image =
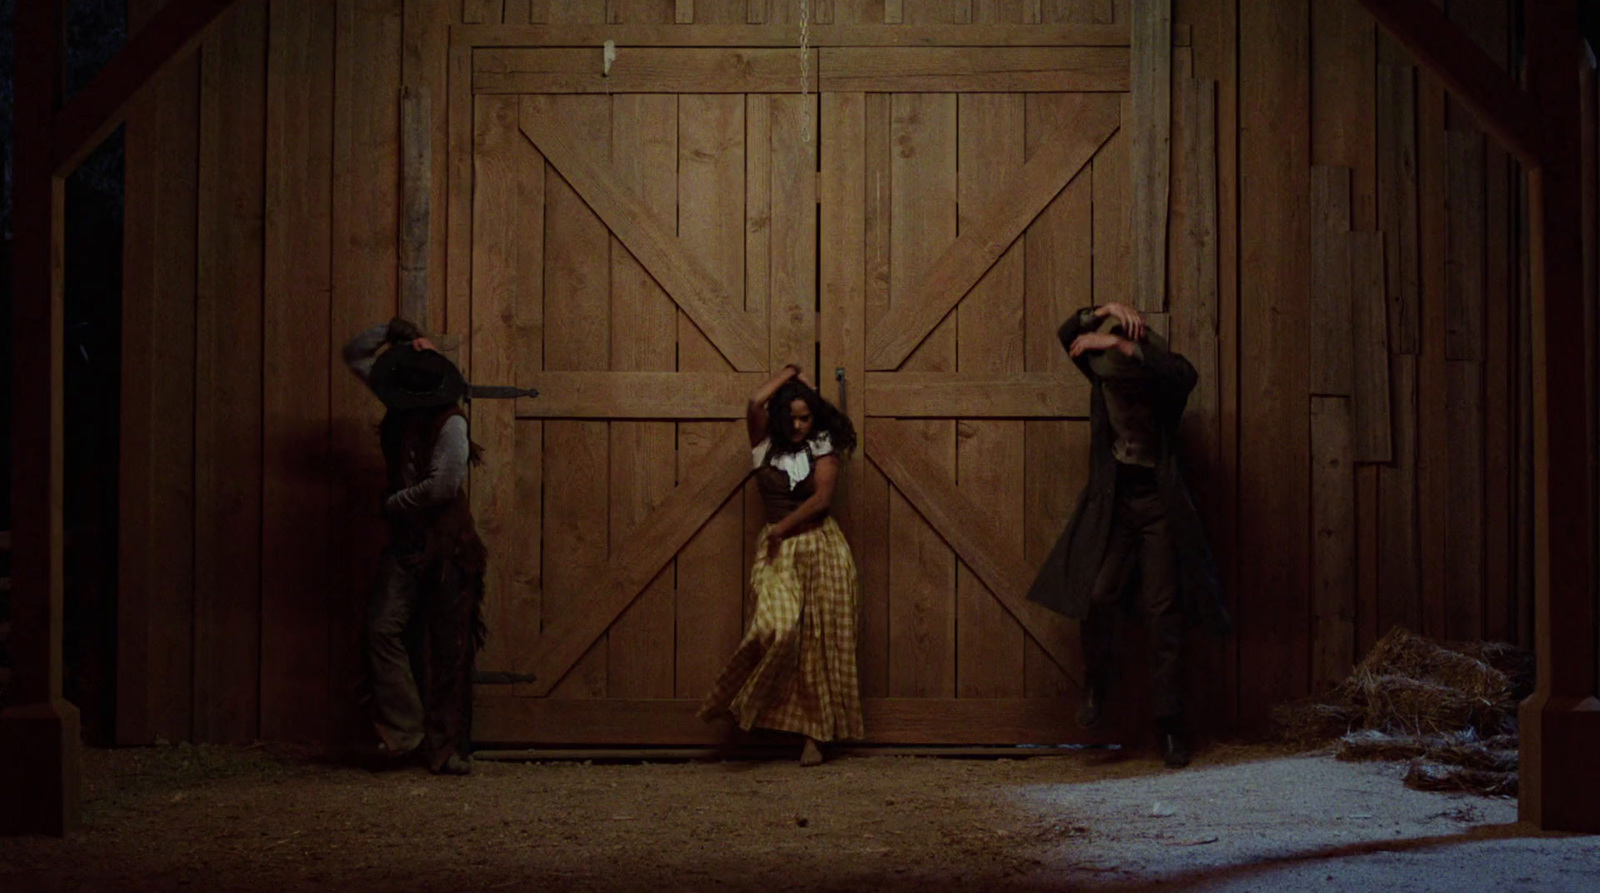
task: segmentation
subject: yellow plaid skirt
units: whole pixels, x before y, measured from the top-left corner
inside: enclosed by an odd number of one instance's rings
[[[730,713],[742,729],[757,727],[799,733],[820,741],[863,738],[864,734],[856,657],[859,592],[857,573],[847,541],[831,516],[816,529],[782,540],[775,560],[769,560],[765,548],[759,548],[749,579],[756,603],[746,634],[699,710],[703,719]],[[756,543],[765,544],[767,531],[764,527]]]

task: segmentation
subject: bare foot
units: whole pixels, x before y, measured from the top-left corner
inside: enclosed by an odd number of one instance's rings
[[[824,760],[818,743],[815,739],[807,738],[800,759],[801,766],[813,766],[821,764]]]

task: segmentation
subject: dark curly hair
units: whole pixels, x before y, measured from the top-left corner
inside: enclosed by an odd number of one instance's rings
[[[857,437],[852,422],[816,390],[797,380],[790,380],[780,387],[768,402],[768,428],[770,448],[777,452],[797,452],[800,446],[791,440],[792,421],[790,408],[794,400],[803,400],[811,411],[813,419],[812,439],[825,431],[829,436],[833,449],[842,456],[849,455],[857,446]]]

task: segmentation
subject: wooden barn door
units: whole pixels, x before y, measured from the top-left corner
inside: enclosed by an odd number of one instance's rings
[[[742,634],[747,555],[760,512],[745,492],[750,453],[743,419],[747,397],[773,369],[792,361],[814,368],[816,355],[816,141],[801,142],[801,97],[758,92],[769,63],[791,84],[792,51],[709,49],[626,49],[605,83],[596,86],[599,49],[478,49],[472,57],[470,363],[474,381],[538,387],[540,396],[507,404],[481,400],[473,409],[473,431],[488,457],[472,477],[472,501],[491,552],[487,599],[488,640],[480,661],[477,736],[484,741],[552,744],[680,744],[713,742],[722,732],[692,714]],[[815,130],[815,94],[806,99]]]
[[[554,744],[710,744],[727,732],[696,720],[693,711],[742,634],[748,552],[762,516],[749,484],[743,399],[773,367],[800,362],[854,418],[864,447],[848,468],[838,510],[863,574],[861,665],[869,741],[926,744],[1059,743],[1086,740],[1070,723],[1078,660],[1073,626],[1023,599],[1030,580],[1068,515],[1087,466],[1087,391],[1053,339],[1056,324],[1091,294],[1091,162],[1118,130],[1127,56],[1112,57],[1085,92],[975,93],[985,74],[922,75],[903,93],[876,70],[899,51],[847,47],[819,52],[821,98],[793,93],[793,49],[631,48],[601,82],[593,49],[478,47],[471,55],[470,123],[452,99],[452,156],[470,151],[471,171],[458,167],[452,207],[470,211],[470,232],[452,227],[452,258],[470,258],[470,367],[474,381],[538,387],[539,398],[474,406],[473,429],[489,460],[472,474],[472,500],[492,555],[476,736],[489,743]],[[1125,191],[1126,167],[1106,163],[1104,176]]]
[[[1090,164],[1120,129],[1119,93],[868,93],[823,95],[822,284],[824,367],[844,369],[845,398],[865,436],[866,459],[850,467],[845,511],[865,586],[866,615],[861,656],[870,735],[889,726],[888,740],[949,743],[1073,742],[1087,739],[1071,722],[1080,671],[1075,625],[1025,600],[1026,589],[1069,515],[1088,468],[1087,389],[1056,341],[1055,329],[1070,311],[1091,301],[1094,251],[1091,170],[1122,188],[1126,169],[1111,156]]]

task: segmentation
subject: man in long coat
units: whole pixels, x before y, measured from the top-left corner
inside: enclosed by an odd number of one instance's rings
[[[1081,622],[1086,686],[1078,723],[1087,728],[1099,723],[1107,690],[1117,606],[1131,593],[1149,625],[1152,692],[1160,747],[1167,765],[1177,767],[1189,762],[1183,710],[1183,640],[1186,625],[1199,621],[1215,632],[1226,633],[1230,626],[1204,530],[1181,474],[1178,458],[1178,426],[1198,374],[1185,358],[1169,350],[1164,338],[1147,330],[1137,310],[1113,303],[1082,309],[1068,318],[1058,331],[1059,340],[1091,385],[1091,471],[1072,518],[1030,588],[1029,599]]]

